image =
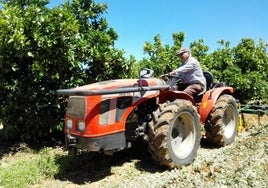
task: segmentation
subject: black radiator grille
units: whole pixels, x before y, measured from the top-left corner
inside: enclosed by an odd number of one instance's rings
[[[81,118],[83,118],[85,115],[85,111],[86,107],[85,102],[85,98],[83,97],[70,97],[70,99],[69,99],[66,111],[66,113],[69,117],[70,116]]]

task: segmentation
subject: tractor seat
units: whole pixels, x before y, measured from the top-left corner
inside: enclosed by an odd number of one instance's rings
[[[206,90],[208,90],[213,87],[213,84],[214,78],[212,73],[208,71],[203,71],[203,74],[206,80]]]
[[[207,86],[206,90],[213,89],[211,88],[225,87],[226,85],[226,83],[222,82],[220,82],[214,83],[214,78],[212,73],[208,71],[203,71],[203,73],[206,79],[207,85]]]
[[[213,77],[212,73],[207,71],[203,71],[203,74],[206,80],[206,85],[202,92],[201,92],[197,95],[200,96],[204,94],[205,92],[211,88],[212,88],[213,82]]]
[[[203,71],[203,74],[206,80],[206,88],[201,92],[195,96],[194,95],[194,99],[197,103],[200,102],[201,102],[203,96],[206,92],[207,91],[214,88],[223,87],[227,85],[223,82],[214,83],[214,77],[212,73],[208,71]]]
[[[206,92],[207,91],[213,87],[213,79],[214,81],[213,74],[211,72],[207,71],[203,71],[203,74],[206,80],[206,86],[203,91],[194,96],[194,100],[198,103],[199,102],[201,102],[203,96]]]

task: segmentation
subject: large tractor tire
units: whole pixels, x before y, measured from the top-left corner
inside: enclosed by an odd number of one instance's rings
[[[149,128],[149,145],[148,149],[151,154],[153,158],[157,163],[170,169],[190,164],[197,156],[197,151],[200,145],[201,134],[200,127],[199,117],[196,111],[191,102],[184,100],[174,100],[176,101],[160,104],[159,108],[153,113],[153,119],[150,123]]]
[[[223,95],[221,96],[220,96],[210,114],[205,124],[206,133],[206,137],[208,142],[219,146],[223,146],[231,144],[234,140],[237,132],[238,122],[238,114],[237,105],[234,98],[230,95]]]

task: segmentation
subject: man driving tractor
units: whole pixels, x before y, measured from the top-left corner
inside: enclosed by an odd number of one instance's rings
[[[180,57],[181,61],[180,67],[167,74],[173,76],[177,75],[182,79],[183,83],[182,85],[181,83],[178,89],[183,91],[191,96],[198,94],[203,91],[206,90],[206,80],[203,74],[202,68],[201,68],[200,64],[197,59],[191,56],[191,52],[189,48],[182,48],[175,53]]]

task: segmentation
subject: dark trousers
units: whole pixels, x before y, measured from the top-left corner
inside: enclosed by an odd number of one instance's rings
[[[193,96],[198,94],[199,93],[203,91],[204,87],[203,85],[199,84],[179,84],[178,86],[178,90],[183,91],[193,97]]]

